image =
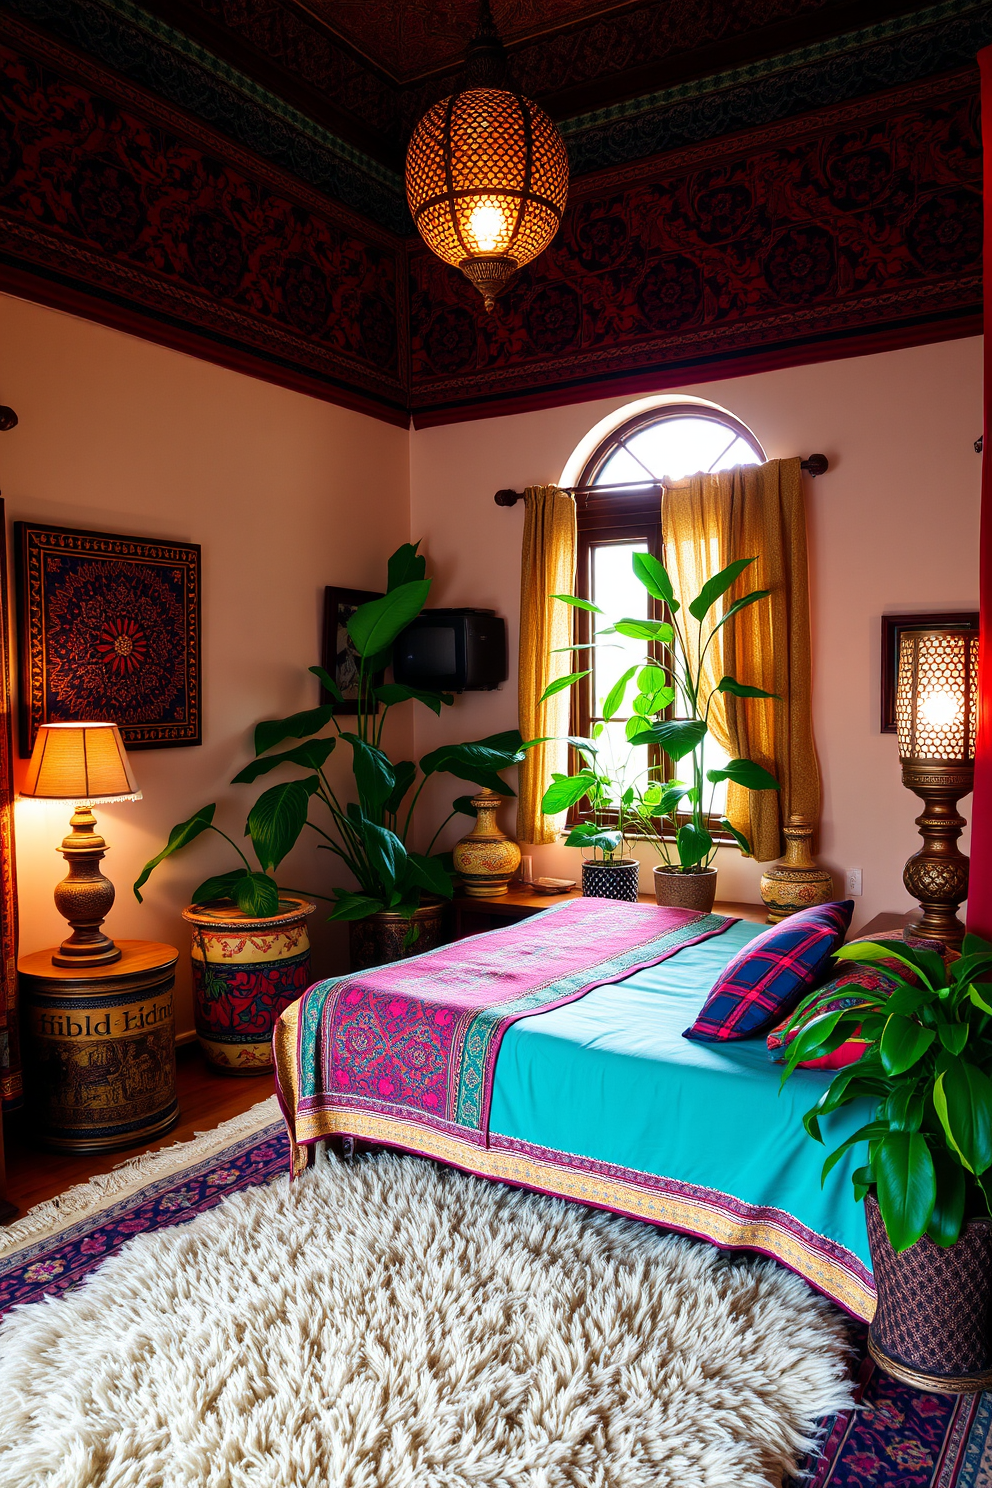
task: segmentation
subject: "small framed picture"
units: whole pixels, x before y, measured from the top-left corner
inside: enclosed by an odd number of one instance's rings
[[[979,614],[975,612],[943,612],[933,613],[886,615],[881,616],[881,733],[897,733],[895,704],[898,675],[898,663],[901,634],[908,630],[939,630],[977,632],[979,628]]]
[[[344,697],[344,705],[338,704],[338,713],[357,713],[359,658],[347,631],[348,623],[357,608],[364,603],[383,597],[380,592],[328,586],[325,590],[321,664],[334,678]],[[321,702],[331,702],[329,694],[321,688]],[[381,673],[374,679],[378,683],[383,678]],[[380,711],[377,703],[374,711]]]

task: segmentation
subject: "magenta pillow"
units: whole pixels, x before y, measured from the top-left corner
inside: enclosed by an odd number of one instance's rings
[[[803,910],[770,927],[746,944],[729,963],[709,993],[692,1026],[683,1033],[686,1038],[699,1041],[745,1040],[767,1030],[789,1014],[813,988],[846,935],[854,908],[852,899]]]

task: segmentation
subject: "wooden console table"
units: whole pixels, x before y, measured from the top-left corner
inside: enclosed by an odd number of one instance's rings
[[[555,896],[536,894],[523,887],[511,887],[505,896],[490,899],[456,894],[452,901],[454,916],[454,940],[498,928],[506,924],[517,923],[562,901],[581,897],[581,891],[577,889]],[[763,904],[717,901],[714,905],[714,912],[735,916],[756,923],[765,923],[767,912]],[[639,894],[639,903],[655,903],[653,895]]]

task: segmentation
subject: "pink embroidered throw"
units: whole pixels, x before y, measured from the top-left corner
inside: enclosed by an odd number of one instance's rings
[[[623,978],[727,929],[733,918],[645,904],[581,898],[565,901],[528,920],[375,969],[321,982],[308,989],[295,1011],[296,1057],[291,1074],[276,1067],[281,1103],[293,1129],[303,1117],[333,1109],[377,1113],[457,1133],[486,1147],[495,1063],[504,1032],[512,1022],[572,1002],[597,987]]]

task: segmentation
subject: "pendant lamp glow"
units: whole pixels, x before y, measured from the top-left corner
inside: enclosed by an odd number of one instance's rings
[[[483,295],[488,312],[516,270],[534,259],[551,241],[560,224],[568,191],[568,162],[564,143],[550,118],[531,101],[506,88],[489,86],[469,88],[437,103],[421,118],[409,145],[406,162],[407,197],[416,228],[428,246],[441,260],[459,268]]]

